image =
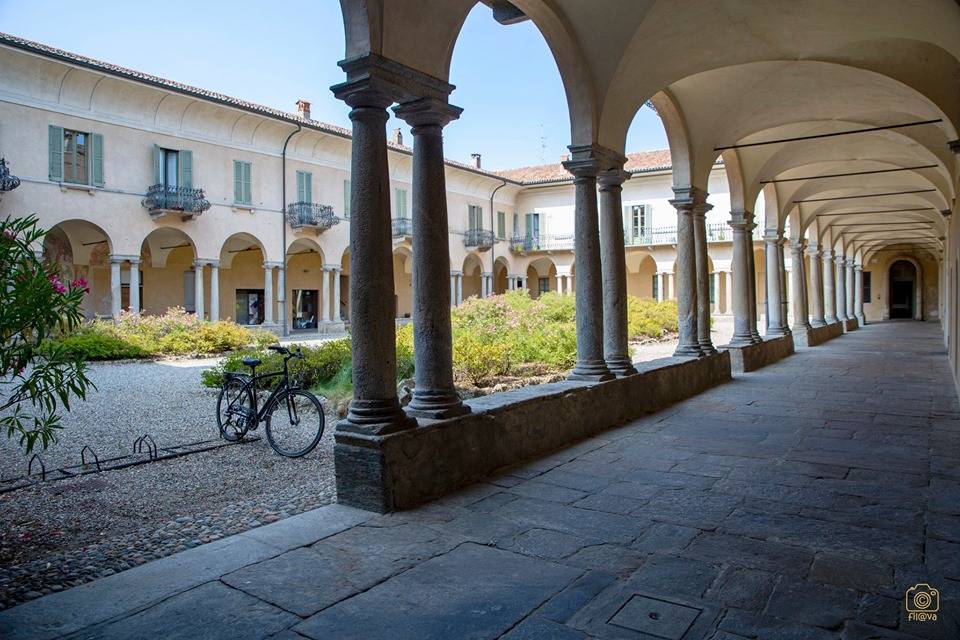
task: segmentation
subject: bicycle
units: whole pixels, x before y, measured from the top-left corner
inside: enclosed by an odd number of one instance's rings
[[[311,393],[290,383],[288,364],[291,359],[304,357],[301,350],[293,351],[278,345],[270,345],[268,349],[283,355],[283,370],[257,375],[256,367],[262,364],[262,360],[249,357],[243,359],[243,364],[251,368],[251,373],[227,373],[217,401],[217,421],[221,437],[230,442],[241,441],[249,431],[258,429],[261,422],[265,423],[266,437],[271,447],[279,454],[288,457],[302,457],[314,449],[323,435],[325,419],[322,403]],[[258,388],[263,381],[274,377],[282,377],[259,409]]]

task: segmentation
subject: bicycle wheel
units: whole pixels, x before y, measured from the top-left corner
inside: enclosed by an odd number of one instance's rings
[[[252,425],[251,420],[256,414],[252,393],[242,380],[234,378],[226,382],[220,392],[217,403],[217,422],[221,437],[230,442],[235,442],[243,438]]]
[[[314,395],[304,389],[284,391],[277,396],[266,413],[265,419],[267,439],[273,449],[281,455],[288,457],[300,457],[312,451],[322,437],[325,419],[322,404]]]

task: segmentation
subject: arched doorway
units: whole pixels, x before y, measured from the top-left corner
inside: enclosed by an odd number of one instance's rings
[[[889,271],[889,284],[890,288],[889,301],[889,315],[890,319],[901,318],[915,318],[915,295],[917,282],[917,274],[915,266],[911,262],[904,260],[898,260],[891,264]]]

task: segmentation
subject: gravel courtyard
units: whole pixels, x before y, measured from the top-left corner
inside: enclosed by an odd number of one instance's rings
[[[263,440],[73,479],[50,481],[0,495],[0,609],[55,591],[59,591],[191,547],[321,506],[335,500],[333,456],[333,416],[329,414],[323,439],[311,454],[301,459],[283,459]],[[101,459],[133,453],[134,440],[149,433],[160,448],[217,438],[215,415],[216,391],[204,389],[199,384],[201,370],[216,364],[216,359],[91,364],[91,377],[98,389],[65,415],[59,441],[41,454],[48,470],[80,463],[80,450],[88,444]],[[26,475],[28,461],[15,442],[0,437],[0,480]],[[649,360],[670,355],[677,344],[674,340],[635,347],[634,360]],[[733,332],[729,318],[714,319],[714,342],[723,345]]]

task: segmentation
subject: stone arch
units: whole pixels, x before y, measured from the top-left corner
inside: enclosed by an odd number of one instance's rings
[[[482,284],[483,264],[481,256],[478,253],[472,252],[465,257],[461,267],[462,269],[462,294],[463,300],[472,297],[481,297],[482,293]]]
[[[505,257],[501,256],[496,258],[493,269],[493,277],[494,283],[493,288],[495,294],[504,294],[508,287],[507,279],[510,272],[510,263]]]
[[[141,290],[140,301],[143,313],[160,315],[173,307],[181,307],[193,311],[195,305],[194,290],[194,262],[198,257],[198,250],[191,236],[182,229],[164,226],[153,229],[142,241],[140,250]]]
[[[412,318],[413,306],[413,287],[412,282],[413,260],[413,250],[405,245],[394,246],[392,254],[393,266],[395,309],[395,317],[407,319]]]

